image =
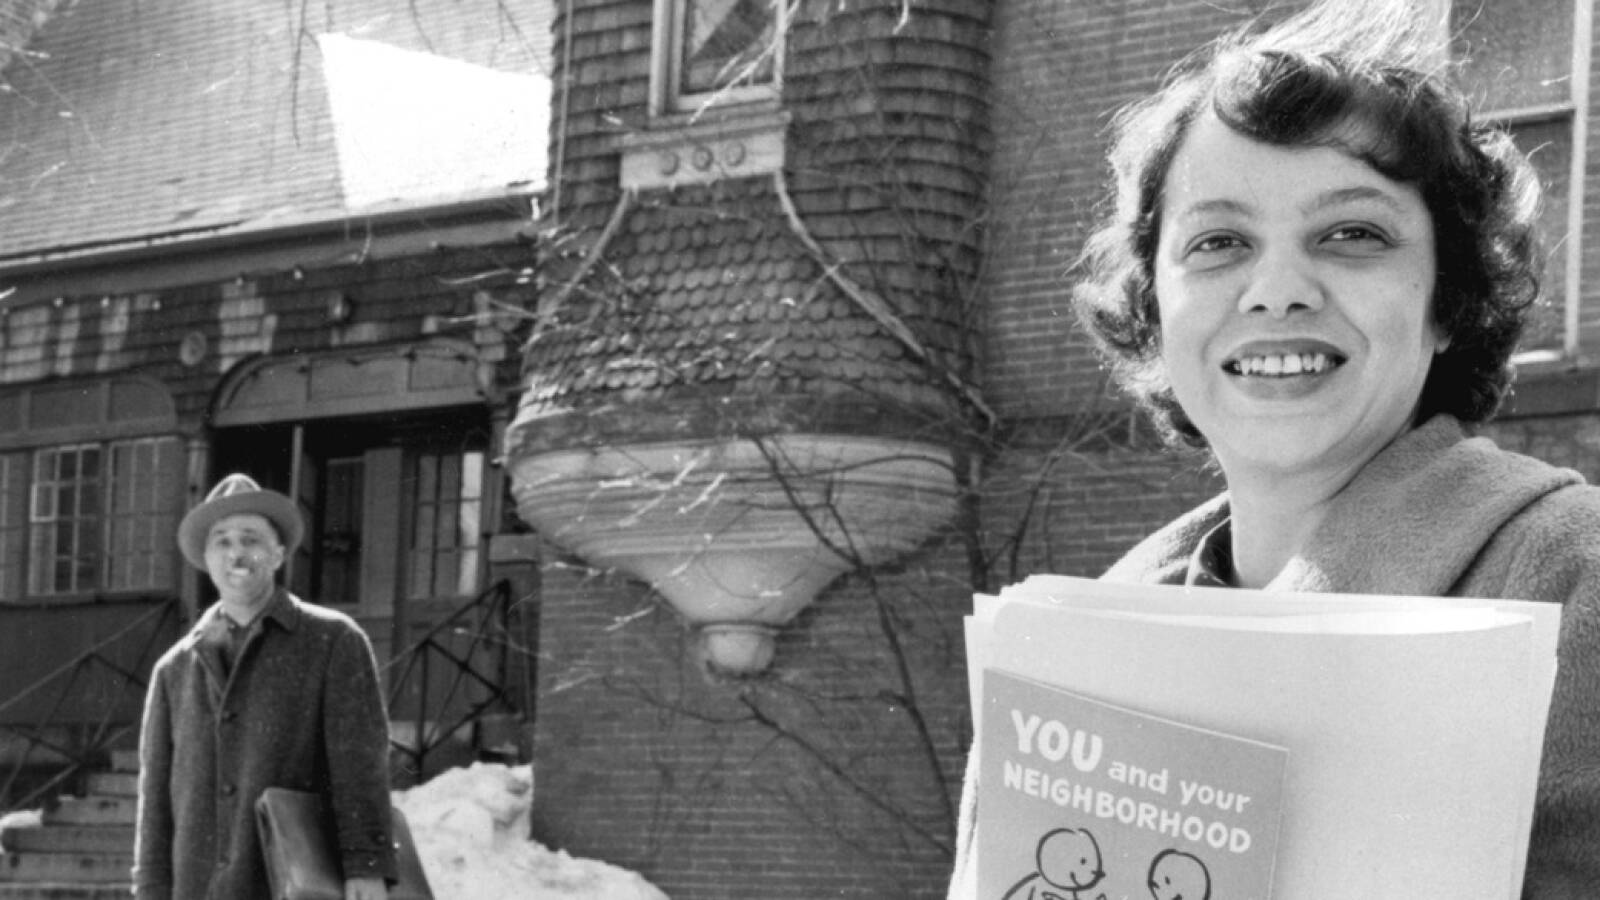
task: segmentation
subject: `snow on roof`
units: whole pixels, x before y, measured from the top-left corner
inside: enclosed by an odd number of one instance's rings
[[[351,211],[389,204],[503,193],[514,186],[533,187],[544,183],[551,94],[551,79],[541,74],[508,73],[434,54],[336,34],[319,35],[345,204]]]
[[[328,0],[310,5],[238,0],[165,0],[155,3],[62,3],[0,75],[0,259],[64,255],[310,222],[338,221],[382,205],[394,210],[483,197],[485,193],[528,194],[542,178],[546,118],[527,111],[548,102],[554,0],[509,5],[500,0]],[[429,140],[407,137],[395,120],[386,125],[407,150],[404,165],[380,135],[377,110],[333,116],[352,91],[399,119],[416,118]],[[514,120],[491,128],[479,148],[488,151],[460,166],[463,134],[500,111]],[[346,74],[344,50],[386,66],[388,85]],[[447,139],[456,140],[454,162],[439,162],[433,179],[413,177]],[[325,59],[315,35],[341,35],[330,42],[332,57]],[[507,96],[525,87],[536,96],[511,104]],[[396,71],[403,57],[415,72]]]

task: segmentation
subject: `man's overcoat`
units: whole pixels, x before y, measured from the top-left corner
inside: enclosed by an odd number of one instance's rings
[[[229,671],[216,636],[224,625],[215,606],[156,663],[148,691],[141,732],[139,809],[134,872],[135,895],[142,900],[265,900],[269,897],[252,805],[263,789],[274,786],[324,793],[333,804],[345,877],[394,877],[387,767],[387,720],[371,645],[356,623],[341,613],[305,603],[280,589],[245,641]]]

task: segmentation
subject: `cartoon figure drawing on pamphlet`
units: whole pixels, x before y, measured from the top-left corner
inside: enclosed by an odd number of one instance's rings
[[[1098,843],[1089,829],[1058,828],[1047,833],[1039,839],[1036,854],[1036,871],[1026,876],[1005,894],[1003,900],[1106,900],[1104,892],[1092,898],[1086,893],[1097,885],[1105,875]]]
[[[1152,900],[1209,900],[1211,893],[1210,875],[1204,863],[1193,855],[1174,849],[1165,849],[1154,857],[1149,870],[1148,885]]]

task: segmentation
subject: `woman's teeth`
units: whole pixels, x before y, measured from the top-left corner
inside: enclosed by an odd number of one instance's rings
[[[1252,356],[1229,360],[1224,367],[1228,372],[1249,376],[1286,376],[1306,374],[1319,374],[1329,370],[1335,365],[1334,360],[1324,353],[1309,353],[1305,354],[1283,354]]]

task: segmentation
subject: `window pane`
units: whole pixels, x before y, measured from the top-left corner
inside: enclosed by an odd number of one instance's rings
[[[415,457],[409,502],[413,525],[410,537],[407,594],[412,599],[468,595],[477,592],[479,555],[476,549],[480,539],[485,457],[480,450],[465,453],[419,454]]]
[[[438,495],[439,503],[448,504],[459,498],[461,494],[461,476],[462,462],[459,456],[448,455],[439,457],[440,481]]]
[[[439,503],[434,512],[436,523],[435,533],[432,538],[432,545],[436,552],[455,548],[455,532],[456,528],[451,511],[454,499],[454,493],[441,495]]]
[[[324,469],[324,486],[318,520],[314,533],[317,537],[317,579],[313,594],[318,602],[326,604],[354,604],[360,602],[360,577],[362,486],[365,476],[365,463],[361,457],[328,459]]]
[[[98,587],[97,580],[102,560],[102,530],[105,524],[100,514],[99,451],[97,445],[80,445],[40,450],[35,457],[34,503],[30,518],[33,524],[30,558],[30,593],[41,595],[65,594],[91,591]]]
[[[407,582],[407,599],[415,600],[428,598],[431,585],[432,557],[431,550],[413,550],[410,554],[410,564]]]
[[[46,521],[54,518],[55,512],[53,481],[46,481],[37,476],[32,489],[31,518],[35,521]],[[36,470],[43,467],[36,466]]]
[[[435,582],[432,587],[433,596],[450,596],[456,593],[459,559],[456,553],[446,551],[437,553],[435,557]]]
[[[53,555],[50,543],[50,533],[47,529],[34,528],[29,536],[29,594],[38,595],[46,592],[45,587],[50,582],[45,568],[53,563]]]
[[[458,519],[458,534],[456,546],[463,548],[472,548],[478,545],[480,537],[481,501],[473,500],[464,500],[459,504]]]
[[[773,0],[684,0],[682,77],[678,92],[686,94],[705,93],[729,86],[765,83],[772,79],[774,53],[769,50],[777,32]]]
[[[431,503],[436,502],[438,493],[437,484],[440,456],[429,454],[422,454],[417,457],[416,497],[420,502]]]
[[[1461,77],[1469,95],[1493,111],[1566,102],[1571,98],[1570,69],[1572,56],[1573,0],[1456,0],[1452,5],[1452,23],[1456,41],[1455,53],[1466,60]]]
[[[413,526],[407,552],[410,562],[407,573],[407,598],[422,599],[430,596],[433,586],[434,558],[434,533],[437,514],[437,494],[439,457],[432,454],[419,454],[414,459],[414,477],[411,481],[411,495],[408,499],[412,515]]]
[[[169,589],[172,585],[173,567],[169,541],[176,528],[176,506],[179,490],[175,479],[182,466],[180,441],[170,438],[153,438],[112,443],[108,449],[111,482],[103,492],[110,502],[106,511],[105,588],[116,591]]]
[[[102,494],[98,480],[85,476],[83,480],[83,485],[78,494],[78,502],[77,509],[80,517],[99,517],[103,511],[102,502]]]
[[[477,575],[478,557],[478,550],[467,550],[461,554],[461,564],[457,593],[461,595],[476,594],[479,588]]]
[[[1541,213],[1541,226],[1549,257],[1542,273],[1542,295],[1530,319],[1529,327],[1519,346],[1519,350],[1559,350],[1564,346],[1565,323],[1565,276],[1571,152],[1571,123],[1563,118],[1556,121],[1522,124],[1511,129],[1516,142],[1534,164],[1544,191],[1544,206]]]
[[[26,474],[28,470],[26,457],[21,455],[0,455],[0,601],[16,601],[24,598],[25,590],[23,581],[28,555],[26,540],[28,511]]]
[[[415,507],[415,516],[417,525],[414,536],[413,548],[430,553],[435,546],[435,524],[437,516],[437,504],[430,501],[418,501]]]
[[[482,498],[483,483],[484,454],[480,452],[471,452],[463,455],[462,460],[462,487],[461,494],[464,499]]]

